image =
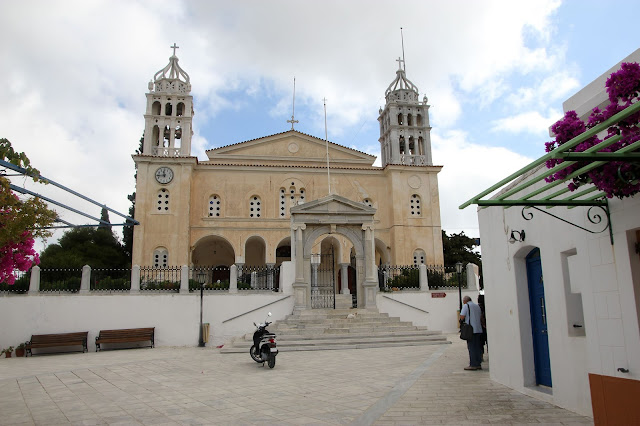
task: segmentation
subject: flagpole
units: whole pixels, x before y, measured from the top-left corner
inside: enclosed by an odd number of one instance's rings
[[[325,131],[326,154],[327,169],[328,185],[328,190],[329,190],[328,194],[331,195],[331,186],[330,175],[329,160],[328,139],[327,125],[326,110],[326,98],[323,98],[324,111]]]

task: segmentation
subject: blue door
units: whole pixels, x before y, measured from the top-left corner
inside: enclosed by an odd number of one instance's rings
[[[552,383],[550,363],[548,334],[546,308],[540,252],[537,248],[530,252],[526,259],[532,329],[536,384],[552,387]]]

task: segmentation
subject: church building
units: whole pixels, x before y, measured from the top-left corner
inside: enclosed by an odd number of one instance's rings
[[[148,86],[143,151],[133,156],[137,169],[135,219],[141,223],[134,228],[133,264],[143,267],[165,268],[172,266],[206,267],[255,266],[277,268],[283,262],[296,260],[296,231],[294,215],[323,212],[326,227],[316,232],[304,253],[312,256],[332,252],[336,270],[358,275],[355,281],[359,287],[364,281],[364,273],[375,276],[375,265],[443,264],[440,211],[437,175],[442,166],[433,165],[431,151],[429,109],[426,95],[420,100],[418,89],[407,77],[400,61],[395,77],[385,92],[385,105],[379,111],[381,167],[373,166],[375,156],[295,130],[293,116],[291,130],[246,141],[229,141],[228,145],[207,150],[208,161],[199,161],[191,150],[194,109],[190,77],[180,66],[174,50],[167,66],[156,73]],[[339,280],[336,292],[355,294],[354,284]],[[367,217],[367,223],[354,227],[353,217]],[[208,276],[208,282],[226,278],[223,274]],[[358,248],[370,238],[372,248]],[[307,215],[307,230],[316,220]]]

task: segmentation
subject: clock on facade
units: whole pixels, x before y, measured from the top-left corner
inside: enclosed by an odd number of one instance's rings
[[[159,167],[155,173],[155,177],[158,182],[162,184],[168,184],[173,178],[173,172],[171,168],[167,167]]]

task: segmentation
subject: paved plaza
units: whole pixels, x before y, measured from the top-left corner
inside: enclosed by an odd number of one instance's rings
[[[307,352],[285,352],[278,355],[276,367],[272,370],[252,361],[248,354],[221,354],[214,348],[155,348],[39,356],[26,358],[0,359],[0,425],[35,425],[71,424],[84,425],[147,424],[151,425],[216,424],[250,425],[255,424],[301,425],[350,424],[356,425],[467,424],[534,424],[557,425],[593,424],[592,420],[522,394],[490,381],[487,362],[482,371],[464,371],[468,358],[465,344],[452,334],[450,345]]]

